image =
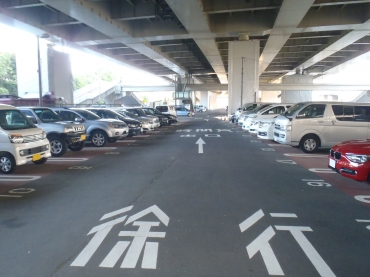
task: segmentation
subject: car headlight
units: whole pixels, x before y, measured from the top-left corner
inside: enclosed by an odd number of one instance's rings
[[[128,124],[128,127],[135,128],[137,126],[134,124]]]
[[[115,124],[111,123],[107,125],[110,127],[113,128],[123,128],[123,125]]]
[[[358,163],[364,163],[368,161],[369,161],[369,156],[365,155],[351,154],[346,154],[346,156],[351,162]]]
[[[20,134],[9,134],[8,136],[11,143],[23,143],[24,141],[24,139],[22,135]]]
[[[65,127],[64,130],[65,133],[74,132],[74,128],[72,127]]]
[[[273,123],[269,122],[261,122],[260,126],[263,127],[268,127]]]
[[[282,131],[291,131],[291,125],[281,125],[280,128]]]
[[[45,131],[42,131],[41,135],[42,139],[46,139],[46,135]]]

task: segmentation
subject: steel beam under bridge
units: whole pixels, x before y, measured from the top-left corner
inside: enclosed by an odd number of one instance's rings
[[[363,91],[370,90],[370,85],[350,85],[322,84],[259,84],[259,90],[262,91],[317,91]],[[121,85],[121,91],[136,92],[145,92],[168,91],[175,91],[175,86],[172,85],[168,86],[127,86]],[[186,86],[185,91],[228,91],[228,84],[190,84]]]

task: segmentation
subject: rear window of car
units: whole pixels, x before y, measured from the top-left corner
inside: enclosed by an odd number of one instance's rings
[[[167,106],[157,106],[156,109],[162,112],[168,112],[169,111]]]

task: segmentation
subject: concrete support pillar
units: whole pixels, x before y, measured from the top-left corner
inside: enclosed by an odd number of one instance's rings
[[[199,104],[204,106],[208,108],[209,108],[209,92],[207,91],[201,91],[200,94],[200,102]]]
[[[295,103],[307,101],[312,101],[312,91],[282,91],[281,96],[281,103]],[[313,76],[307,75],[297,74],[293,74],[295,75],[288,75],[283,77],[282,79],[282,83],[287,84],[313,84]]]
[[[70,62],[68,54],[56,51],[50,46],[49,47],[45,40],[39,38],[40,46],[40,69],[42,88],[42,94],[44,95],[49,92],[53,92],[56,98],[63,97],[68,104],[73,104],[73,86],[71,68]],[[38,70],[37,39],[35,36],[35,41],[24,46],[16,55],[17,74],[18,96],[25,98],[39,98]]]
[[[232,113],[244,103],[256,102],[259,84],[259,78],[258,74],[260,49],[259,48],[260,44],[259,41],[235,41],[233,42],[229,42],[229,58],[228,67],[229,71],[228,80],[228,87],[229,97],[228,104],[229,108],[227,112]]]
[[[73,87],[73,78],[71,70],[71,66],[69,56],[69,54],[61,52],[56,51],[51,47],[49,47],[48,52],[48,56],[49,64],[48,68],[49,84],[49,90],[47,91],[53,92],[56,97],[63,97],[67,104],[74,104],[73,95],[74,88]]]
[[[38,37],[34,37],[34,40],[30,40],[29,43],[20,45],[16,54],[17,84],[18,90],[18,96],[24,98],[38,98],[39,96],[38,59],[37,38]],[[44,40],[40,39],[40,45],[39,43],[40,53],[40,64],[41,70],[40,70],[42,85],[43,92],[49,91],[48,69],[47,48],[47,44]]]

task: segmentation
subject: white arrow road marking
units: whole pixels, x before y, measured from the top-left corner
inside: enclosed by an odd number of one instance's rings
[[[198,144],[198,153],[203,153],[203,144],[206,144],[200,137],[197,142],[194,144]]]

